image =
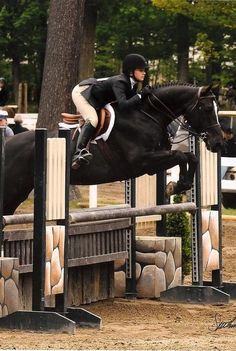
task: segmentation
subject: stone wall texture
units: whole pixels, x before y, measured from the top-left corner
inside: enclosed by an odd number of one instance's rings
[[[14,312],[18,311],[19,295],[19,262],[18,258],[2,258],[1,256],[0,261],[0,317],[3,317]]]
[[[218,219],[219,213],[217,211],[202,210],[202,236],[203,258],[203,271],[210,271],[214,270],[219,269],[219,223]]]
[[[46,256],[45,279],[45,296],[63,293],[64,289],[64,253],[65,231],[65,226],[46,226]]]
[[[144,298],[156,298],[160,297],[160,292],[182,284],[182,262],[181,241],[181,237],[165,237],[141,236],[136,238],[136,281],[137,297]],[[124,297],[125,293],[125,260],[115,261],[115,297]]]

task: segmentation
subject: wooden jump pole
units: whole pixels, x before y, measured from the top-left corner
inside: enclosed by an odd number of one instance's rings
[[[3,216],[3,225],[4,227],[8,225],[23,224],[33,224],[34,220],[34,215],[32,214],[18,214],[16,215],[7,215]]]
[[[189,202],[185,202],[187,203],[174,204],[160,205],[152,207],[142,208],[134,208],[120,209],[97,211],[89,211],[70,213],[69,216],[70,223],[84,222],[89,221],[103,220],[112,219],[125,218],[150,215],[157,214],[161,215],[169,213],[185,212],[187,211],[192,212],[196,212],[196,207],[195,203]]]
[[[195,212],[197,208],[194,202],[187,202],[186,203],[174,204],[160,205],[152,207],[142,208],[132,208],[128,206],[124,208],[124,205],[115,207],[114,208],[100,211],[94,210],[83,210],[76,212],[69,212],[69,222],[72,223],[91,221],[97,221],[102,220],[123,218],[127,218],[135,216],[146,216],[156,214],[163,215],[169,213],[184,212],[186,211],[191,212]],[[9,215],[3,216],[3,222],[4,226],[18,224],[28,224],[33,223],[34,218],[34,214],[21,214],[17,215]]]

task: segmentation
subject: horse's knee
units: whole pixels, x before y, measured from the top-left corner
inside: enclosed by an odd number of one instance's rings
[[[186,164],[188,161],[187,155],[181,151],[179,150],[175,150],[174,152],[173,150],[173,155],[174,155],[179,165],[180,164]]]
[[[198,158],[192,153],[188,152],[190,153],[186,153],[187,158],[189,163],[193,163],[191,164],[197,165],[199,162]]]

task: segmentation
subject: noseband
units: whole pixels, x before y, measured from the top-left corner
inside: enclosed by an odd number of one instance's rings
[[[197,133],[189,127],[186,126],[182,121],[178,120],[178,116],[176,116],[174,112],[161,100],[154,94],[152,92],[151,95],[155,100],[157,100],[160,105],[164,108],[167,113],[169,118],[173,121],[174,121],[186,131],[191,135],[198,137],[203,140],[207,139],[208,132]],[[192,104],[194,105],[189,106],[186,110],[181,116],[185,117],[188,113],[193,112],[197,107],[200,101],[204,99],[208,99],[210,98],[214,100],[215,100],[214,95],[201,97],[201,91],[202,87],[200,87],[198,91],[198,93],[197,100]],[[159,112],[160,111],[155,104],[151,101],[150,96],[148,96],[148,102],[152,108]],[[152,119],[155,123],[158,123],[154,117],[147,113],[147,112],[142,110],[142,112]],[[214,123],[206,128],[206,131],[207,130],[213,127],[219,126],[219,123]],[[201,109],[201,107],[198,108]]]

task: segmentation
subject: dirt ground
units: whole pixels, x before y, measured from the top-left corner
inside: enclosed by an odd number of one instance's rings
[[[226,305],[198,305],[165,303],[155,300],[136,300],[116,299],[112,301],[100,302],[83,307],[102,317],[102,326],[100,330],[78,328],[74,335],[62,334],[54,334],[14,331],[0,331],[0,349],[47,349],[56,350],[60,349],[89,350],[187,350],[221,351],[225,350],[236,351],[236,300]],[[223,222],[223,281],[236,281],[236,222]],[[225,328],[216,330],[216,317],[218,322],[225,322]],[[231,321],[231,325],[226,323]]]

